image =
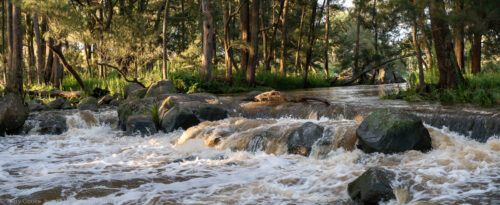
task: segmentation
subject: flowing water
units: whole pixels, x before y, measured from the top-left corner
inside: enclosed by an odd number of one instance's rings
[[[371,167],[383,167],[398,173],[392,185],[400,200],[392,200],[387,204],[500,204],[500,139],[494,136],[482,143],[443,128],[438,128],[426,125],[430,132],[434,149],[427,153],[412,151],[399,154],[367,154],[355,148],[355,131],[360,121],[345,119],[342,114],[335,117],[321,117],[312,111],[307,117],[297,118],[289,117],[251,119],[242,117],[234,117],[214,122],[204,122],[185,131],[181,130],[166,134],[159,133],[149,137],[127,136],[116,128],[116,111],[109,109],[91,114],[74,111],[64,111],[69,130],[61,135],[37,135],[37,124],[28,135],[0,138],[0,204],[234,204],[353,204],[347,193],[347,184]],[[325,128],[323,138],[332,143],[314,145],[309,157],[286,154],[286,136],[305,122],[313,122]],[[344,89],[344,94],[328,94],[329,90],[320,90],[323,95],[335,101],[370,100],[379,102],[378,94],[394,88],[357,87]],[[300,95],[309,95],[311,91],[296,91],[289,94]],[[351,91],[367,92],[356,97],[349,97]],[[405,106],[405,102],[387,101],[395,105]]]

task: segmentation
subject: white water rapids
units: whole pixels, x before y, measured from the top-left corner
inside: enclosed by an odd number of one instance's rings
[[[275,129],[284,134],[306,122],[313,122],[344,135],[351,135],[346,131],[339,132],[340,128],[354,127],[360,122],[338,119],[326,119],[312,120],[287,118],[267,120],[254,120],[232,118],[214,122],[208,126],[195,128],[205,132],[186,139],[182,130],[167,134],[161,133],[149,137],[125,136],[113,126],[105,124],[105,118],[117,118],[115,111],[107,111],[95,114],[100,123],[89,127],[75,111],[66,116],[69,130],[61,135],[39,135],[34,133],[24,136],[8,136],[0,139],[0,204],[216,204],[351,204],[346,185],[370,167],[383,167],[398,173],[393,185],[396,190],[409,190],[408,204],[500,204],[500,138],[492,137],[485,143],[480,143],[443,129],[429,128],[434,150],[424,154],[416,151],[410,151],[400,154],[366,154],[357,149],[348,151],[341,147],[334,148],[323,158],[283,154],[279,147],[254,153],[235,148],[241,140],[238,136],[251,136],[247,133]],[[218,146],[207,146],[207,138],[225,135]],[[247,129],[238,129],[237,123],[252,127]],[[392,200],[388,204],[397,204],[402,201]],[[177,143],[183,135],[183,144]]]

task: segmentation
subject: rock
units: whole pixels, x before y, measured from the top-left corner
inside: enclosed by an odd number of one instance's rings
[[[157,132],[157,130],[155,124],[153,120],[150,116],[144,115],[133,115],[128,118],[126,124],[126,130],[127,134],[131,135],[133,134],[140,133],[143,137],[147,135],[151,135]]]
[[[264,92],[258,91],[251,91],[249,92],[245,95],[245,99],[243,100],[250,101],[254,101],[256,96],[260,95],[260,94]]]
[[[78,110],[88,110],[96,112],[98,111],[98,109],[97,105],[91,104],[83,104],[78,106]]]
[[[29,114],[28,106],[24,104],[23,99],[21,96],[12,93],[8,93],[4,97],[0,99],[0,135],[5,135],[2,133],[16,133],[21,130]]]
[[[356,131],[359,140],[358,143],[358,148],[368,153],[379,152],[389,154],[403,152],[409,150],[416,150],[424,152],[432,149],[431,139],[428,131],[424,126],[420,118],[413,114],[402,110],[391,108],[383,108],[375,111],[365,118]]]
[[[46,109],[46,106],[42,104],[39,101],[33,100],[29,101],[26,102],[26,103],[30,112],[32,112],[41,111]]]
[[[129,94],[127,99],[140,99],[145,97],[147,90],[146,88],[140,88],[142,89],[138,89],[133,91]]]
[[[391,181],[394,177],[394,173],[384,169],[380,168],[370,168],[359,177],[352,182],[348,184],[348,192],[350,197],[357,203],[362,205],[367,204],[377,204],[381,201],[387,201],[391,199],[395,199],[395,196],[391,187]]]
[[[63,105],[62,104],[61,109],[74,109],[75,107],[71,102],[67,101],[65,101]]]
[[[398,83],[404,83],[405,81],[403,77],[398,72],[387,66],[383,67],[385,68],[381,68],[377,70],[375,78],[375,84],[379,84]]]
[[[79,114],[81,118],[86,124],[88,126],[94,126],[98,124],[98,120],[97,120],[92,112],[88,110],[79,110]]]
[[[126,123],[129,117],[129,116],[136,115],[150,115],[152,107],[156,104],[156,99],[154,98],[145,98],[143,99],[129,99],[122,102],[118,107],[118,115],[119,119],[118,123],[121,129],[124,131],[126,130]]]
[[[66,118],[63,116],[58,114],[46,113],[42,114],[44,115],[39,115],[36,119],[36,120],[40,121],[39,128],[39,133],[43,135],[47,134],[54,135],[58,135],[63,133],[67,131],[68,127],[67,129]]]
[[[109,90],[103,89],[97,87],[93,89],[90,93],[90,94],[92,97],[97,98],[97,99],[109,94],[110,92]]]
[[[48,103],[48,106],[53,109],[61,109],[62,107],[67,101],[62,98],[56,98],[56,99]]]
[[[97,105],[98,105],[97,99],[93,97],[88,97],[81,100],[78,105],[78,109],[81,110],[88,110],[97,111],[98,109]]]
[[[317,140],[323,137],[323,131],[324,133],[324,128],[311,122],[306,122],[300,127],[291,133],[288,137],[287,141],[288,153],[293,154],[298,154],[306,156],[310,154],[312,147]]]
[[[255,101],[262,102],[275,102],[273,103],[289,102],[290,100],[290,98],[283,93],[278,91],[273,91],[275,90],[271,91],[270,91],[262,93],[256,96],[255,97]]]
[[[115,97],[110,95],[105,95],[105,96],[101,98],[98,102],[99,105],[104,105],[109,104],[113,99],[114,101]]]
[[[173,93],[175,93],[175,87],[172,81],[170,80],[160,80],[162,81],[158,81],[152,84],[147,91],[145,97],[156,97],[159,95]]]
[[[124,98],[127,99],[130,93],[135,90],[144,88],[140,85],[135,83],[133,84],[129,84],[125,86],[124,85],[123,92]]]
[[[182,107],[178,105],[177,105],[169,109],[161,118],[161,127],[164,132],[171,132],[179,128],[181,128],[185,130],[200,123],[200,121],[196,115],[190,110]]]
[[[204,105],[206,106],[202,106],[197,112],[198,116],[199,117],[201,121],[216,121],[224,119],[228,117],[228,111],[219,106],[215,105]]]

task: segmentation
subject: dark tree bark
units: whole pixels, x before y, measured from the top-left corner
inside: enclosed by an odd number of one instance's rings
[[[27,12],[25,16],[26,26],[26,37],[28,57],[27,61],[28,65],[28,69],[27,76],[28,76],[27,81],[27,85],[30,85],[36,81],[36,74],[37,74],[35,70],[35,58],[33,41],[34,35],[33,31],[33,27],[31,19],[31,15]]]
[[[300,52],[302,45],[303,30],[302,32],[303,26],[305,13],[305,9],[303,6],[301,13],[299,29],[299,38],[297,44],[297,49],[295,59],[295,73],[297,73],[299,69],[300,65]]]
[[[250,21],[250,30],[251,48],[249,52],[249,56],[246,75],[246,79],[247,83],[253,86],[255,85],[255,76],[256,68],[258,57],[258,36],[260,28],[259,25],[259,6],[260,0],[253,0],[252,3],[252,11]]]
[[[439,78],[438,87],[447,89],[448,88],[456,88],[458,85],[458,78],[460,74],[455,67],[455,66],[459,67],[454,62],[453,46],[451,42],[450,36],[450,32],[447,24],[444,18],[446,17],[446,13],[443,0],[431,0],[429,12],[430,10],[431,24],[432,35],[435,47],[438,67],[440,76]]]
[[[92,45],[90,44],[85,44],[84,47],[85,56],[86,60],[86,64],[87,68],[86,72],[87,76],[92,76],[92,70],[91,66],[92,56]]]
[[[6,79],[8,67],[7,61],[8,57],[8,50],[6,45],[7,43],[5,38],[6,28],[6,18],[7,16],[6,11],[6,7],[7,1],[2,1],[2,51],[1,51],[3,55],[1,60],[3,64],[3,70],[0,74],[1,83],[4,84],[6,83]]]
[[[167,52],[168,52],[167,47],[167,22],[169,6],[169,0],[165,0],[165,6],[163,24],[163,31],[162,29],[163,37],[162,42],[163,46],[163,50],[162,57],[163,62],[162,69],[163,79],[167,79],[168,78],[167,73],[167,57],[168,59]]]
[[[22,43],[23,33],[21,21],[21,8],[9,2],[8,16],[8,20],[9,42],[9,52],[10,60],[8,63],[9,65],[7,81],[5,89],[5,93],[15,93],[22,96],[23,92],[23,80]]]
[[[325,44],[324,51],[324,66],[325,74],[328,79],[329,75],[328,60],[329,42],[328,36],[329,32],[329,28],[330,20],[329,22],[330,11],[329,13],[330,7],[330,0],[326,0],[326,5],[325,24],[325,39],[324,46]]]
[[[280,60],[280,72],[282,75],[286,75],[286,66],[287,50],[286,46],[288,33],[287,32],[287,22],[288,4],[288,0],[284,0],[283,12],[282,19],[282,27],[281,29],[282,33],[281,46],[282,47]]]
[[[308,79],[309,67],[311,63],[313,46],[315,38],[314,32],[317,6],[317,0],[313,0],[311,5],[312,9],[312,12],[310,20],[310,26],[308,36],[308,42],[307,51],[306,62],[304,67],[305,71],[304,78],[303,86],[308,88]]]
[[[52,71],[53,57],[53,53],[51,49],[50,48],[51,45],[52,47],[53,41],[50,37],[46,42],[46,47],[45,45],[46,50],[45,53],[46,53],[45,57],[44,74],[44,82],[47,83],[51,82],[50,79],[50,78]]]
[[[456,57],[457,62],[460,69],[463,73],[465,72],[464,57],[464,25],[463,20],[459,19],[455,29],[454,50]],[[458,2],[457,9],[456,7],[457,12],[462,12],[463,8],[463,2]]]
[[[415,12],[412,18],[412,40],[413,44],[416,54],[417,61],[419,73],[419,82],[418,90],[422,92],[425,87],[425,84],[423,66],[422,53],[418,42],[417,31],[417,18],[419,11],[415,11]],[[413,0],[409,0],[411,4],[415,4]]]
[[[231,56],[230,39],[231,41],[230,34],[230,4],[227,0],[223,0],[223,27],[224,39],[223,44],[225,56],[225,77],[227,82],[232,83],[232,60]]]
[[[278,15],[276,18],[272,18],[274,19],[272,26],[271,24],[271,29],[272,33],[268,43],[269,45],[269,49],[267,52],[266,58],[264,60],[265,68],[267,71],[271,71],[271,61],[275,51],[274,50],[274,42],[276,38],[276,36],[279,20],[282,15],[283,10],[284,6],[284,1],[286,0],[280,0],[280,7]],[[268,49],[266,48],[265,48],[263,49]]]
[[[472,47],[471,72],[474,73],[480,73],[481,71],[481,40],[482,36],[480,32],[476,32],[473,34]]]
[[[202,0],[203,22],[203,55],[201,72],[203,80],[207,82],[207,81],[211,81],[212,59],[214,54],[212,49],[214,45],[213,38],[214,34],[212,9],[212,5],[210,0]]]
[[[37,77],[37,83],[41,84],[42,82],[43,84],[43,67],[44,63],[43,58],[43,54],[42,41],[41,39],[42,37],[40,32],[38,15],[35,13],[33,16],[33,27],[35,38],[35,45],[36,43],[35,52],[36,67]]]
[[[249,0],[241,0],[240,19],[241,38],[243,42],[250,44],[249,31]],[[241,69],[245,74],[247,70],[248,59],[248,55],[249,49],[245,46],[240,51],[241,55],[240,59],[241,63]]]
[[[51,81],[53,86],[59,89],[62,83],[63,75],[63,70],[61,64],[58,59],[57,56],[53,56],[54,59],[53,60],[51,76]],[[60,53],[61,51],[61,46],[59,45],[54,49],[57,49]]]

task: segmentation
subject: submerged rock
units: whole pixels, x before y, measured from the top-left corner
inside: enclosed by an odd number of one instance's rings
[[[123,90],[124,98],[126,99],[128,98],[130,93],[135,90],[141,89],[144,88],[140,85],[135,83],[133,84],[129,84],[125,86],[124,86]]]
[[[377,204],[382,201],[387,201],[391,199],[395,199],[395,196],[391,187],[391,180],[395,175],[391,172],[387,170],[380,168],[370,168],[360,176],[352,182],[348,184],[348,193],[352,200],[361,205],[366,205]]]
[[[288,136],[287,145],[288,149],[288,153],[293,154],[298,154],[302,155],[307,156],[309,155],[314,144],[317,140],[323,137],[324,128],[318,125],[311,122],[306,122],[300,127],[294,131]]]
[[[126,124],[126,128],[127,134],[131,135],[133,134],[140,133],[142,137],[143,136],[146,136],[154,134],[157,132],[156,126],[153,120],[150,116],[144,115],[134,115],[129,117]]]
[[[413,114],[402,110],[390,108],[384,108],[375,111],[367,117],[363,121],[356,131],[359,141],[358,147],[366,153],[379,152],[389,154],[403,152],[409,150],[416,150],[424,152],[432,149],[431,139],[428,131],[424,126],[420,118]]]
[[[42,114],[44,115],[40,115],[35,119],[39,121],[40,121],[39,128],[39,133],[43,135],[49,134],[52,135],[58,135],[63,133],[67,131],[68,127],[67,129],[66,118],[63,116],[58,114],[46,113]]]
[[[146,93],[145,97],[156,97],[163,94],[175,93],[175,87],[172,81],[170,80],[162,80],[154,83],[149,87]]]
[[[2,136],[6,133],[15,133],[21,130],[27,118],[29,113],[28,106],[24,104],[22,97],[13,93],[9,93],[0,99],[0,135]]]

